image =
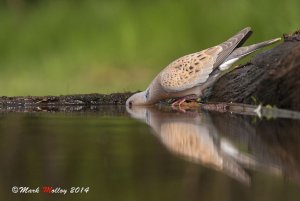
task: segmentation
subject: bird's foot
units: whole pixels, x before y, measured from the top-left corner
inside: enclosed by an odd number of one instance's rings
[[[172,109],[177,110],[179,110],[181,112],[185,112],[187,111],[180,106],[188,100],[193,100],[197,99],[197,96],[195,95],[189,95],[184,97],[183,97],[173,102],[171,106],[172,106]]]
[[[188,95],[184,97],[178,99],[172,103],[172,107],[177,105],[180,106],[181,106],[181,104],[187,101],[188,99],[188,101],[191,100],[196,100],[198,97],[195,95]]]
[[[170,105],[173,107],[178,106],[182,106],[180,105],[186,101],[186,99],[185,98],[181,98],[175,101]]]

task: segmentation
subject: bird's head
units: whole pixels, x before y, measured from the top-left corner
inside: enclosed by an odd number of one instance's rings
[[[145,91],[134,94],[130,97],[128,98],[126,102],[126,106],[128,106],[130,108],[135,105],[146,105],[146,102],[147,100],[145,92],[143,92]]]

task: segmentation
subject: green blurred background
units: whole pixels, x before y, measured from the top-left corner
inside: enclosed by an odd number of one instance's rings
[[[244,27],[251,26],[254,32],[248,44],[280,36],[284,33],[294,31],[300,27],[300,0],[280,0],[232,0],[228,1],[220,0],[188,1],[168,0],[158,1],[134,0],[120,1],[72,0],[0,0],[0,95],[12,96],[21,95],[52,95],[82,93],[104,93],[129,91],[145,88],[156,74],[171,61],[183,55],[197,51],[220,43]]]

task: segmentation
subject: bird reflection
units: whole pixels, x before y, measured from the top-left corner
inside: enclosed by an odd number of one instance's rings
[[[247,166],[255,165],[256,162],[252,156],[246,153],[243,153],[236,148],[228,139],[220,135],[212,123],[210,116],[206,113],[192,112],[180,113],[173,111],[168,112],[159,110],[155,106],[151,107],[142,107],[136,106],[131,108],[127,107],[127,110],[133,118],[138,119],[150,125],[160,140],[171,152],[184,158],[185,159],[222,172],[239,181],[245,184],[250,184],[250,177],[243,167],[244,166],[249,167]]]

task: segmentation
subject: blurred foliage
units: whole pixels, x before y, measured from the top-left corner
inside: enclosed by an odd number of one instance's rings
[[[185,1],[171,0],[154,1],[139,0],[116,1],[76,0],[0,0],[0,95],[52,95],[76,93],[88,93],[95,92],[102,93],[142,89],[146,87],[156,74],[171,61],[183,55],[197,51],[220,43],[244,27],[251,26],[254,31],[249,43],[253,43],[280,36],[285,32],[291,32],[299,28],[300,16],[300,0],[267,0],[263,1],[257,0],[248,1],[244,0]]]

